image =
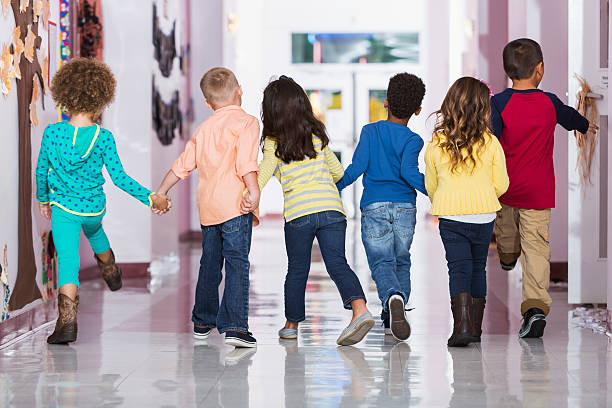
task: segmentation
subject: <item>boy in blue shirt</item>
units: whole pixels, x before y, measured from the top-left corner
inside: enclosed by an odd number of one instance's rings
[[[410,250],[416,222],[416,190],[426,194],[423,175],[418,168],[418,156],[424,145],[422,138],[407,127],[409,119],[421,112],[421,105],[425,92],[425,86],[421,79],[412,74],[400,73],[390,79],[385,104],[388,111],[388,119],[364,126],[350,166],[346,170],[343,178],[336,184],[340,191],[352,183],[363,173],[363,193],[360,205],[362,214],[361,223],[362,238],[372,276],[377,286],[378,295],[383,306],[381,317],[385,327],[385,334],[391,334],[399,340],[407,340],[411,330],[404,311],[410,295]]]

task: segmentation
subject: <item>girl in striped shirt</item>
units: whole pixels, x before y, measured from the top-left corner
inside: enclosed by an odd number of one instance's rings
[[[260,164],[259,185],[261,190],[273,175],[281,182],[284,197],[285,239],[288,261],[288,270],[285,281],[285,306],[286,324],[279,332],[280,338],[297,339],[298,324],[305,319],[305,292],[310,266],[313,241],[317,238],[328,273],[338,288],[345,309],[353,310],[352,321],[336,341],[340,345],[351,345],[361,341],[374,325],[374,321],[366,306],[366,299],[358,278],[348,265],[345,255],[345,239],[347,223],[341,199],[335,183],[341,179],[344,173],[343,167],[329,147],[329,141],[324,124],[315,117],[308,97],[302,87],[286,76],[281,76],[278,80],[272,81],[265,90],[262,107],[263,133],[263,159]],[[246,195],[241,209],[246,213],[255,210]]]

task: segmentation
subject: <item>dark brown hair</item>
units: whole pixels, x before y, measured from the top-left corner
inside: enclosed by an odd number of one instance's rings
[[[210,70],[201,78],[200,87],[207,101],[212,105],[216,106],[231,101],[235,92],[239,85],[234,73],[229,69],[221,67],[217,67]]]
[[[504,47],[503,54],[503,63],[504,69],[508,77],[516,80],[529,78],[533,74],[534,70],[539,63],[543,61],[543,54],[540,46],[536,41],[526,38],[522,38],[511,41]]]
[[[398,73],[390,79],[387,91],[387,97],[389,109],[396,118],[403,119],[410,118],[418,109],[421,105],[425,92],[425,86],[421,79],[413,74],[403,73]]]
[[[53,98],[58,106],[70,114],[83,113],[97,114],[102,112],[114,99],[116,86],[116,81],[112,72],[106,64],[92,58],[74,58],[60,68],[52,79],[51,90]]]
[[[309,98],[301,86],[290,78],[283,76],[277,80],[270,82],[264,91],[262,106],[262,116],[263,128],[262,145],[266,137],[273,138],[277,142],[276,156],[286,163],[303,160],[307,157],[314,160],[317,156],[313,143],[313,135],[317,136],[322,142],[322,148],[328,145],[329,141],[324,124],[315,117]]]
[[[491,111],[489,87],[479,80],[472,77],[464,77],[457,80],[449,89],[439,111],[435,112],[437,119],[434,131],[434,140],[438,141],[441,148],[449,155],[451,164],[451,172],[455,172],[459,169],[468,168],[472,171],[476,166],[477,155],[485,144],[485,133],[490,132],[490,117]],[[444,138],[439,137],[444,134]]]

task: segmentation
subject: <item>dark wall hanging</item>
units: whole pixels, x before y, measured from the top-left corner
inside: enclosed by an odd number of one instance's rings
[[[158,63],[160,71],[164,77],[169,77],[172,71],[174,58],[177,56],[175,41],[176,21],[173,22],[172,31],[168,34],[163,33],[160,28],[159,19],[157,13],[157,7],[155,3],[153,3],[153,34],[154,56],[155,59]]]
[[[19,164],[18,213],[18,252],[16,281],[10,297],[9,310],[17,310],[42,297],[36,281],[36,269],[33,245],[32,220],[32,173],[30,105],[35,81],[41,83],[42,94],[44,94],[44,87],[41,67],[36,50],[31,56],[23,54],[27,57],[20,59],[19,68],[22,78],[16,80],[17,84],[19,136],[18,151]],[[20,37],[27,47],[26,36],[34,36],[33,43],[35,50],[40,49],[41,39],[38,35],[40,13],[35,13],[32,3],[18,0],[10,0],[16,26],[20,28]],[[20,10],[20,3],[28,4]]]
[[[155,77],[152,78],[152,118],[153,128],[157,135],[157,137],[161,144],[165,146],[170,145],[175,137],[175,132],[177,128],[182,133],[182,114],[179,107],[179,94],[178,90],[173,91],[171,102],[168,103],[164,102],[155,84]]]
[[[103,36],[102,17],[101,4],[100,0],[81,0],[78,5],[78,18],[77,22],[79,31],[79,48],[81,57],[92,57],[102,61],[103,57]]]

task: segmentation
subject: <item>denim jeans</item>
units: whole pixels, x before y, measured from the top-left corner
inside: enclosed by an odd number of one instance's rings
[[[345,309],[351,309],[350,303],[357,299],[366,299],[358,278],[348,264],[345,255],[345,243],[347,223],[344,215],[336,211],[325,211],[300,217],[285,223],[285,241],[288,260],[288,271],[286,276],[284,289],[285,299],[285,314],[288,321],[298,323],[305,320],[305,293],[308,276],[310,269],[312,245],[315,237],[317,238],[323,259],[328,273],[338,288]]]
[[[373,280],[376,284],[378,295],[383,307],[381,318],[385,320],[388,316],[388,307],[387,302],[390,296],[396,293],[401,294],[406,305],[410,296],[411,289],[410,276],[411,261],[410,252],[416,221],[416,208],[414,204],[408,203],[379,202],[371,204],[361,209],[361,228],[362,238]]]
[[[441,237],[445,250],[448,267],[450,296],[453,297],[464,291],[469,293],[474,297],[482,298],[486,297],[486,264],[489,246],[493,230],[494,222],[483,224],[466,223],[440,218],[439,227]]]
[[[250,265],[248,257],[251,243],[253,215],[251,213],[236,217],[218,225],[202,226],[202,253],[195,297],[195,302],[192,314],[192,320],[197,326],[216,327],[220,333],[230,330],[248,331],[249,287],[249,275]],[[225,263],[225,285],[222,301],[219,307],[219,288],[222,278],[222,269]]]

